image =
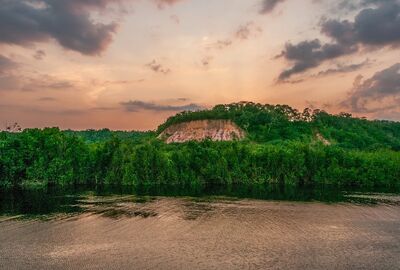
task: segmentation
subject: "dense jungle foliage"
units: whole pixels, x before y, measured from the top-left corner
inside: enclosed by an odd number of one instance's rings
[[[226,105],[219,105],[210,110],[195,112],[184,112],[170,118],[155,132],[129,132],[104,130],[70,131],[61,131],[57,128],[35,129],[27,129],[20,132],[0,132],[0,186],[61,185],[156,185],[171,184],[189,187],[212,184],[223,185],[245,184],[256,185],[276,184],[281,185],[311,186],[321,184],[329,184],[342,188],[355,187],[373,190],[380,188],[395,190],[400,189],[400,123],[385,121],[371,121],[355,118],[348,114],[331,115],[323,111],[306,109],[301,113],[291,107],[279,105],[275,106],[250,103],[237,103]],[[200,119],[231,119],[246,131],[248,135],[244,141],[220,142],[203,141],[168,145],[157,139],[157,134],[173,123]]]

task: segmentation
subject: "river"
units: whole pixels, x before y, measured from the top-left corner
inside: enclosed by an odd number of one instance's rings
[[[400,196],[388,194],[352,194],[344,196],[349,200],[330,202],[310,200],[305,201],[263,200],[216,195],[210,196],[180,197],[122,194],[99,194],[95,192],[42,194],[38,192],[12,194],[3,191],[0,201],[0,269],[400,269]]]

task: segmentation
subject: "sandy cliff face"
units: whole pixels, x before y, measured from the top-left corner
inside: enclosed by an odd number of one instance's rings
[[[168,143],[181,143],[189,141],[201,141],[206,139],[210,139],[213,141],[224,141],[239,140],[245,138],[245,132],[233,122],[229,120],[200,120],[196,121],[193,121],[176,124],[169,127],[160,134],[159,138],[164,140]]]

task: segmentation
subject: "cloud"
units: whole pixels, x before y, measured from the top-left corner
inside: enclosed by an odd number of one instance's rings
[[[353,1],[346,0],[342,0],[336,5],[339,10],[345,10],[352,11],[367,7],[373,5],[378,5],[384,3],[393,3],[399,0],[351,0]]]
[[[113,22],[106,24],[94,21],[91,17],[92,11],[105,11],[109,4],[115,4],[121,2],[118,0],[0,0],[0,43],[21,45],[24,46],[39,42],[45,42],[51,39],[55,40],[65,49],[76,51],[85,55],[97,55],[103,52],[111,42],[117,29],[117,23]]]
[[[340,57],[358,52],[361,48],[366,47],[370,49],[383,46],[396,47],[400,45],[400,3],[396,0],[377,1],[379,0],[369,0],[368,3],[372,3],[376,5],[375,7],[367,7],[361,10],[356,16],[353,22],[346,20],[325,20],[321,22],[321,33],[332,39],[332,42],[323,44],[319,39],[304,41],[294,45],[290,43],[286,44],[284,49],[280,56],[285,58],[289,62],[293,63],[292,67],[285,70],[279,75],[279,81],[285,81],[295,74],[302,73],[310,69],[317,67],[327,60],[335,59]]]
[[[75,83],[72,81],[57,78],[52,76],[46,75],[42,75],[32,78],[15,78],[16,80],[20,80],[21,84],[21,86],[19,90],[26,91],[30,91],[51,90],[65,90],[72,89],[76,87]]]
[[[58,78],[53,76],[47,75],[26,76],[22,74],[15,74],[11,73],[7,74],[6,73],[2,74],[0,72],[0,91],[26,91],[33,92],[31,91],[54,90],[60,90],[58,91],[76,89],[77,87],[76,82]]]
[[[217,40],[217,41],[205,44],[205,49],[207,50],[206,54],[202,57],[200,61],[203,68],[208,68],[216,57],[212,51],[221,51],[229,48],[240,42],[248,41],[249,39],[258,37],[263,31],[261,27],[251,20],[245,23],[238,26],[236,30],[232,32],[228,38],[222,39]],[[208,37],[204,40],[208,41]]]
[[[15,76],[11,74],[3,73],[2,75],[0,72],[0,92],[3,91],[20,90],[21,85],[21,81],[20,81],[18,76]]]
[[[98,107],[90,108],[91,111],[113,111],[117,109],[116,107],[106,107],[102,106],[104,107]]]
[[[4,56],[0,55],[0,75],[10,70],[15,69],[18,65],[17,63],[10,59]]]
[[[337,57],[352,53],[357,49],[351,46],[345,46],[341,44],[321,44],[320,40],[316,39],[314,40],[301,42],[295,45],[288,43],[285,46],[285,50],[277,57],[284,57],[287,61],[294,62],[294,65],[290,68],[281,72],[278,80],[282,82],[290,78],[293,74],[301,73],[312,68],[319,66],[324,61],[337,58]]]
[[[171,15],[170,18],[175,24],[180,24],[180,18],[176,15]]]
[[[335,9],[331,11],[335,11],[338,12],[343,11],[347,12],[348,11],[352,11],[365,7],[366,1],[362,0],[353,0],[351,1],[347,0],[343,0],[335,4]]]
[[[357,70],[370,64],[370,62],[368,59],[358,64],[347,64],[349,65],[340,64],[336,65],[336,67],[325,70],[319,72],[315,75],[312,76],[315,77],[319,77],[328,76],[336,74],[343,73],[353,72]]]
[[[160,64],[155,60],[153,60],[153,61],[145,65],[153,71],[157,73],[167,74],[171,72],[171,70],[170,69],[165,67]]]
[[[268,14],[272,12],[276,7],[277,5],[286,1],[287,0],[262,0],[260,12],[260,14]]]
[[[250,21],[245,24],[239,26],[239,27],[235,33],[235,37],[240,40],[246,40],[250,38],[251,37],[256,36],[262,32],[262,28],[256,25],[254,22]]]
[[[13,71],[19,67],[19,64],[15,62],[6,56],[0,55],[0,91],[11,90],[18,88],[19,84],[19,80],[18,82],[19,77],[15,76]]]
[[[357,71],[358,70],[369,65],[370,65],[371,61],[367,59],[367,60],[364,61],[360,63],[354,64],[347,64],[349,65],[338,63],[340,64],[336,64],[334,67],[324,70],[323,70],[315,74],[310,75],[309,78],[318,78],[328,76],[345,73]],[[294,84],[304,82],[304,79],[287,79],[283,82],[287,83]]]
[[[239,25],[237,29],[231,34],[231,36],[225,39],[220,39],[213,43],[209,44],[208,43],[206,49],[216,49],[221,50],[230,47],[239,41],[244,41],[254,37],[258,37],[261,32],[262,34],[262,28],[252,21],[250,21],[243,24]]]
[[[78,109],[68,108],[64,109],[60,107],[59,107],[55,109],[50,109],[33,106],[30,104],[21,105],[15,104],[0,104],[0,110],[4,110],[8,111],[12,110],[16,110],[19,112],[24,112],[32,114],[30,113],[38,114],[36,113],[47,115],[45,116],[51,115],[72,116],[87,114],[90,110],[91,109]]]
[[[400,62],[390,67],[376,73],[370,79],[363,80],[362,76],[358,76],[354,82],[354,86],[347,99],[341,104],[350,109],[354,112],[363,113],[371,113],[390,110],[399,108],[400,100]]]
[[[52,97],[44,96],[46,97],[42,97],[37,100],[40,101],[46,101],[44,102],[56,101],[56,98]]]
[[[213,61],[214,57],[210,56],[206,56],[202,58],[201,62],[202,66],[206,68],[209,67],[210,63]]]
[[[167,6],[171,6],[183,0],[153,0],[156,4],[158,8],[162,9],[166,7]]]
[[[379,2],[377,8],[366,8],[360,11],[355,18],[354,22],[350,22],[346,20],[341,21],[335,20],[328,20],[322,24],[322,32],[333,39],[337,42],[343,44],[358,44],[356,43],[367,45],[389,45],[396,46],[400,45],[400,2],[389,0]]]
[[[33,56],[36,60],[42,60],[46,55],[45,51],[41,50],[37,50]]]
[[[169,105],[159,104],[151,102],[148,102],[135,100],[135,101],[122,102],[120,103],[126,111],[131,112],[135,112],[147,110],[147,111],[164,112],[169,112],[190,111],[194,111],[203,109],[203,107],[199,105],[194,103],[181,105]]]
[[[225,39],[223,40],[217,40],[217,41],[213,43],[208,45],[207,48],[208,49],[216,49],[221,50],[230,47],[233,43],[234,42],[230,39]]]

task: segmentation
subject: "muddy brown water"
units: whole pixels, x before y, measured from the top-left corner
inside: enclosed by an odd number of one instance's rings
[[[305,202],[273,201],[219,197],[194,198],[150,197],[139,197],[132,195],[119,195],[99,196],[89,194],[67,197],[63,210],[31,215],[22,212],[4,211],[0,216],[0,269],[400,269],[400,215],[399,196],[383,196],[385,200],[376,204]]]

